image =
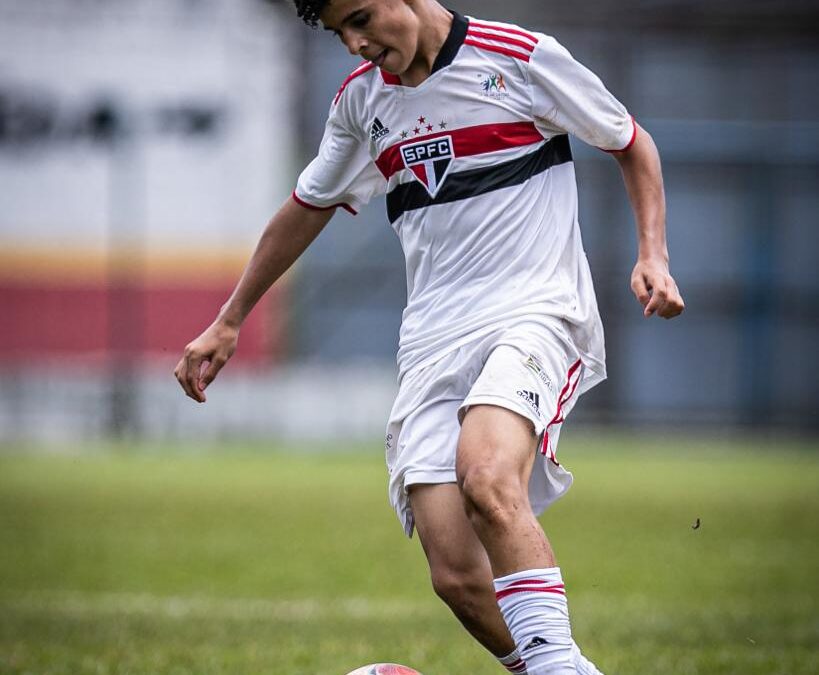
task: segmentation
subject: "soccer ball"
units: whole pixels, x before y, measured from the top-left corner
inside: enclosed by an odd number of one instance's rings
[[[360,667],[346,675],[422,675],[417,671],[408,667],[396,664],[391,664],[384,663],[380,664],[372,664]]]

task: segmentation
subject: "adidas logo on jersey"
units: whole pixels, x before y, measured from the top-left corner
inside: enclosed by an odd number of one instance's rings
[[[387,127],[376,117],[371,127],[370,133],[372,142],[374,142],[382,138],[390,133],[389,127]]]

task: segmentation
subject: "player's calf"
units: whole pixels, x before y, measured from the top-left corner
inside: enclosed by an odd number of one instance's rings
[[[471,571],[448,569],[441,566],[431,566],[430,570],[432,583],[434,590],[468,631],[493,654],[500,657],[514,651],[514,643],[499,611],[493,590],[491,575],[488,570],[477,570]]]

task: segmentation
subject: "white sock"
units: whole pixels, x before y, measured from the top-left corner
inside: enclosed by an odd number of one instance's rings
[[[502,614],[521,656],[525,661],[528,675],[576,675],[578,671],[573,658],[573,642],[564,587],[559,567],[527,570],[502,577],[494,580],[496,595]]]
[[[573,642],[572,651],[572,655],[575,666],[579,675],[603,675],[592,662],[584,657],[576,643]]]
[[[499,662],[511,673],[518,675],[527,675],[526,664],[521,658],[517,649],[516,649],[507,656],[498,658]]]

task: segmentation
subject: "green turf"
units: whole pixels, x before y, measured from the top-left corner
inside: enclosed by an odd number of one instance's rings
[[[72,455],[30,454],[7,448],[0,458],[0,673],[99,674],[225,674],[340,675],[365,662],[398,660],[431,675],[478,675],[504,672],[466,634],[432,594],[418,541],[407,541],[386,500],[385,473],[378,448],[332,454],[270,452],[258,447],[233,447],[219,453],[170,448],[119,447]],[[571,439],[568,433],[561,447],[562,458],[576,474],[576,486],[542,519],[559,555],[569,591],[575,638],[608,675],[687,674],[797,675],[819,672],[819,448],[816,443],[680,442],[671,438],[633,439],[604,436]]]

